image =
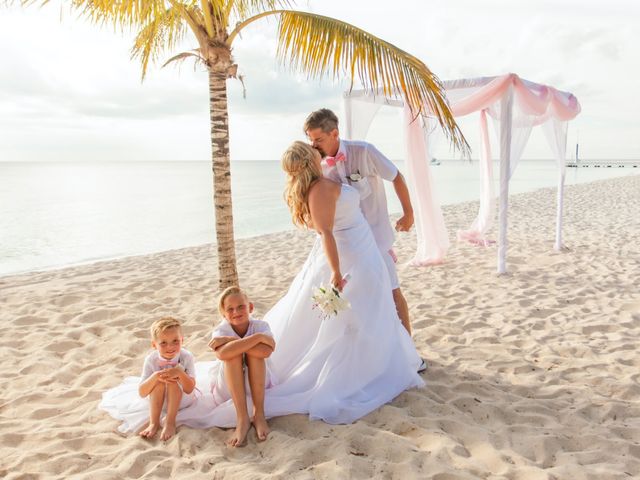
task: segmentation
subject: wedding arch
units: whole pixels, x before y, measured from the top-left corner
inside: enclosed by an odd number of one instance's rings
[[[480,244],[488,244],[487,234],[494,221],[496,200],[493,190],[491,147],[488,131],[488,117],[493,119],[499,139],[500,180],[497,273],[506,273],[508,189],[509,183],[534,126],[542,126],[558,167],[556,230],[554,248],[559,251],[562,247],[562,220],[567,132],[567,123],[580,113],[581,107],[575,96],[548,86],[522,79],[515,74],[509,73],[501,76],[461,79],[443,82],[452,112],[457,118],[478,112],[481,135],[480,168],[480,205],[477,217],[467,230],[458,232],[458,239]],[[378,93],[355,90],[344,93],[345,110],[344,133],[346,139],[365,139],[371,124],[382,104],[404,108],[403,122],[406,148],[407,181],[412,196],[417,236],[417,252],[411,263],[415,265],[431,265],[443,262],[450,244],[441,209],[435,195],[429,166],[430,160],[428,146],[432,119],[426,115],[416,118],[400,96],[392,98]]]

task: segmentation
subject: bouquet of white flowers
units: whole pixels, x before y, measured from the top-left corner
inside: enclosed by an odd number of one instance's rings
[[[344,298],[340,296],[340,291],[331,284],[327,287],[322,284],[313,290],[312,300],[314,301],[313,308],[319,308],[325,319],[333,315],[337,315],[341,311],[351,308],[350,303]],[[345,280],[349,279],[345,276]]]

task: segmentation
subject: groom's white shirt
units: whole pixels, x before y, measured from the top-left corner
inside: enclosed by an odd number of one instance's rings
[[[345,155],[345,162],[337,162],[336,166],[329,166],[324,159],[322,165],[324,176],[335,181],[350,184],[360,192],[360,207],[367,221],[370,225],[377,244],[381,251],[385,252],[392,248],[395,238],[395,232],[390,222],[384,185],[382,180],[394,181],[398,173],[397,167],[371,144],[363,141],[353,141],[340,139],[339,153]],[[351,180],[348,176],[359,173],[362,178],[357,181]]]

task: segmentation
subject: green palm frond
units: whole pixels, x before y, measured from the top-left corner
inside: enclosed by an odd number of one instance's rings
[[[168,50],[172,50],[184,37],[187,32],[186,26],[180,13],[174,8],[168,8],[162,14],[158,14],[147,23],[139,32],[135,39],[132,49],[132,58],[140,59],[142,66],[142,80],[145,77],[149,60],[156,61],[160,55]]]
[[[199,8],[194,8],[194,12],[196,9],[202,17],[205,30],[209,38],[214,38],[219,32],[227,32],[228,24],[227,4],[233,0],[199,0]]]
[[[240,21],[262,12],[279,10],[280,9],[286,9],[291,7],[291,1],[287,0],[227,0],[227,17]]]
[[[72,0],[73,8],[83,13],[97,23],[110,23],[125,28],[144,28],[150,25],[156,17],[162,16],[167,9],[171,8],[178,12],[182,18],[196,35],[201,30],[207,32],[208,37],[213,37],[216,32],[225,30],[227,24],[224,15],[227,1],[223,0]],[[44,2],[49,0],[32,0]]]
[[[107,22],[124,27],[134,27],[147,24],[157,16],[162,14],[167,8],[167,2],[164,0],[72,0],[71,4],[73,8],[86,14],[93,20],[97,22]],[[193,2],[187,1],[175,2],[186,5]]]
[[[347,23],[331,18],[304,12],[280,11],[280,23],[278,37],[278,55],[281,61],[292,69],[305,73],[312,77],[332,76],[336,78],[346,74],[354,81],[357,76],[367,91],[380,92],[387,97],[403,96],[415,114],[434,115],[455,147],[465,153],[469,153],[469,147],[450,110],[440,80],[420,60],[395,46]]]
[[[182,62],[191,57],[195,58],[195,65],[201,64],[206,66],[206,60],[199,54],[199,49],[196,49],[190,52],[184,52],[176,55],[167,60],[162,66],[162,68],[166,67],[168,64],[176,62]]]

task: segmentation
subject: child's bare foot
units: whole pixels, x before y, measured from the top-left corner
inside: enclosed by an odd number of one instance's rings
[[[255,415],[252,422],[256,430],[256,434],[259,441],[265,441],[270,431],[266,420],[264,415]]]
[[[175,435],[176,431],[176,426],[174,422],[171,422],[165,421],[165,425],[161,433],[161,440],[165,441],[170,439],[171,437]]]
[[[138,434],[143,438],[151,439],[154,438],[159,428],[159,424],[153,423],[149,423],[149,425],[143,430]]]
[[[227,444],[232,447],[242,447],[246,445],[246,441],[247,435],[251,427],[251,423],[248,418],[245,420],[238,420],[236,428],[234,433],[228,441]]]

